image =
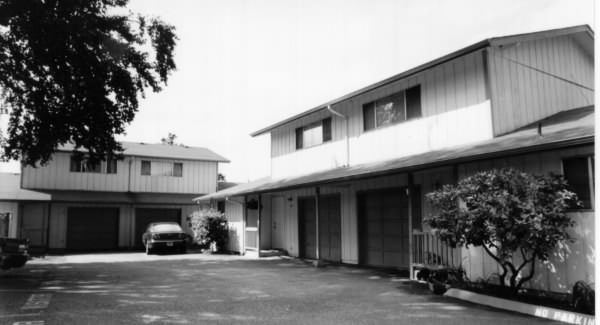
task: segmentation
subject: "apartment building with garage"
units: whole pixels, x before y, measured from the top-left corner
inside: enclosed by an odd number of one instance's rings
[[[92,163],[85,158],[73,154],[73,147],[62,146],[48,164],[36,168],[28,166],[22,167],[20,175],[4,176],[12,179],[12,185],[7,184],[0,187],[8,187],[5,191],[0,191],[0,213],[9,213],[10,224],[5,227],[15,236],[30,239],[32,248],[42,250],[74,252],[81,251],[105,251],[143,248],[141,237],[149,222],[174,221],[187,228],[186,217],[199,207],[191,200],[199,193],[209,194],[217,190],[218,165],[229,160],[206,148],[146,143],[123,142],[123,159]],[[20,197],[1,193],[24,193]]]
[[[569,244],[568,254],[556,253],[549,263],[541,263],[531,286],[545,290],[565,292],[577,281],[594,282],[594,79],[594,33],[587,25],[486,39],[258,130],[252,136],[271,136],[271,176],[207,195],[196,197],[196,201],[223,202],[231,227],[230,250],[246,254],[261,254],[264,250],[278,249],[292,256],[342,263],[407,270],[413,278],[418,268],[446,265],[463,267],[471,280],[486,279],[499,271],[495,262],[479,248],[451,249],[442,244],[423,224],[422,220],[433,212],[425,194],[476,172],[493,168],[513,167],[535,174],[559,173],[565,176],[584,204],[583,208],[569,211],[576,223],[571,232],[575,241]]]

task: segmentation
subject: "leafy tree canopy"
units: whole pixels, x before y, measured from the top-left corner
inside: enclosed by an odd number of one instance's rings
[[[575,194],[567,189],[567,184],[561,176],[553,175],[545,177],[532,175],[513,169],[502,169],[481,172],[461,180],[455,185],[445,185],[439,190],[427,194],[427,198],[432,204],[437,213],[423,221],[430,226],[441,239],[452,247],[461,246],[481,246],[491,258],[499,264],[501,269],[500,284],[506,286],[506,277],[509,276],[508,283],[513,290],[518,291],[523,284],[534,277],[536,259],[547,261],[550,253],[562,242],[570,240],[567,231],[574,223],[566,213],[567,208],[577,202]]]
[[[124,133],[125,126],[131,122],[138,109],[138,100],[148,88],[157,93],[166,82],[171,71],[175,69],[173,54],[177,38],[173,27],[156,18],[148,18],[130,13],[124,14],[128,0],[0,0],[0,103],[10,108],[8,133],[3,142],[2,158],[17,159],[28,165],[45,164],[61,144],[69,143],[88,152],[90,160],[104,159],[108,155],[122,152],[122,148],[113,136]]]

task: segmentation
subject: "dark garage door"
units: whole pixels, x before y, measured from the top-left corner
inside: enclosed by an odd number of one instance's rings
[[[113,250],[118,249],[118,234],[119,212],[119,208],[81,207],[69,207],[67,214],[67,239],[66,248],[70,251],[90,251]]]
[[[179,209],[148,208],[137,208],[135,211],[135,229],[134,246],[138,248],[143,248],[142,240],[142,236],[146,229],[149,224],[155,222],[175,222],[181,225],[181,210]]]
[[[341,224],[340,201],[339,195],[325,195],[320,197],[319,204],[319,232],[320,258],[324,260],[333,261],[337,262],[341,261]],[[300,255],[305,258],[316,259],[316,201],[314,197],[308,198],[299,198],[299,206]]]
[[[398,188],[365,192],[359,194],[359,243],[360,247],[359,262],[364,265],[400,268],[409,267],[408,226],[408,201],[404,189]]]

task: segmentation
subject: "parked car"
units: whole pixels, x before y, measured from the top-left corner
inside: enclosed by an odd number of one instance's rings
[[[12,268],[16,268],[24,266],[29,258],[28,251],[29,245],[29,241],[26,239],[9,238],[5,237],[0,237],[0,269],[5,270]]]
[[[145,247],[147,255],[159,250],[166,250],[177,251],[181,253],[185,253],[187,248],[187,243],[189,239],[189,235],[184,232],[179,224],[172,222],[161,222],[157,223],[150,223],[142,237],[142,241]]]

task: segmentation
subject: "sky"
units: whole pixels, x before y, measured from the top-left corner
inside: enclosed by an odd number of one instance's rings
[[[270,135],[251,138],[250,133],[286,118],[486,38],[585,24],[594,28],[594,0],[455,0],[449,1],[415,0],[331,0],[307,1],[273,0],[131,0],[129,6],[133,12],[158,17],[175,26],[179,40],[175,53],[176,69],[162,93],[149,93],[140,103],[139,112],[121,140],[152,143],[174,132],[177,136],[177,141],[186,145],[206,147],[228,158],[232,162],[218,166],[228,181],[247,182],[270,174]]]

